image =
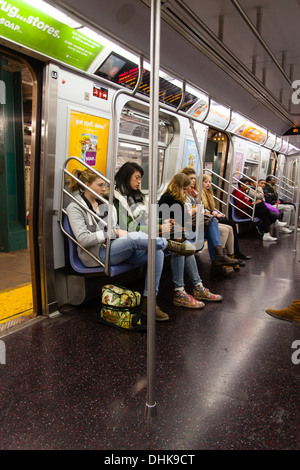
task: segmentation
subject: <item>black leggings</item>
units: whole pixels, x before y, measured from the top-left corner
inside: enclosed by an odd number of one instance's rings
[[[255,204],[255,211],[254,213],[255,217],[256,217],[260,218],[260,225],[263,232],[265,233],[269,232],[270,228],[270,225],[275,222],[276,218],[274,221],[274,214],[272,217],[272,214],[263,202],[262,202]]]

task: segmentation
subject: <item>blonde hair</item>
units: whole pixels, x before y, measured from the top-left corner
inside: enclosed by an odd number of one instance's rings
[[[169,192],[174,198],[184,204],[186,199],[186,196],[183,191],[186,187],[190,186],[190,180],[188,176],[186,174],[182,173],[177,173],[172,179],[168,185],[167,188],[165,192]]]
[[[202,188],[202,202],[204,206],[204,208],[210,210],[212,213],[215,209],[215,202],[213,197],[213,193],[212,186],[210,186],[209,190],[208,190],[203,187]],[[207,174],[204,174],[203,177],[203,183],[207,181],[208,181],[209,178],[211,181],[211,176]]]
[[[73,170],[72,174],[77,178],[84,184],[92,184],[97,178],[101,178],[97,174],[90,169],[86,168],[88,169],[83,170],[77,169]],[[71,180],[69,184],[69,188],[71,192],[79,191],[84,193],[84,189],[75,179],[71,178]]]
[[[194,168],[192,167],[185,167],[179,172],[186,174],[187,176],[192,175],[192,174],[196,176],[196,172]],[[193,188],[195,191],[199,191],[198,183],[196,177],[195,187]]]

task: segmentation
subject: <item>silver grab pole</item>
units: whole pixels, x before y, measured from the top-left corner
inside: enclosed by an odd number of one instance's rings
[[[232,192],[233,176],[233,172],[235,157],[235,142],[231,135],[229,133],[228,137],[229,139],[229,143],[231,143],[231,155],[229,175],[228,188],[227,202],[226,213],[226,217],[229,218],[230,199]],[[230,151],[230,146],[229,149]]]
[[[155,310],[156,302],[155,281],[156,263],[156,251],[157,189],[158,165],[158,132],[159,110],[159,75],[160,53],[160,0],[151,0],[151,22],[150,55],[151,72],[150,81],[150,122],[149,145],[149,207],[148,258],[148,281],[147,292],[148,292],[147,303],[147,399],[145,407],[145,417],[156,417],[157,413],[155,395]]]
[[[282,157],[280,153],[278,156],[278,162],[279,180],[278,191],[276,205],[277,210],[278,208],[279,201],[280,195],[281,186],[282,176],[282,170],[281,165]],[[275,185],[276,187],[276,182]]]
[[[295,220],[294,223],[294,245],[293,252],[296,252],[297,250],[297,233],[298,219],[299,213],[300,187],[300,166],[298,163],[297,168],[297,180],[298,184],[296,198]]]

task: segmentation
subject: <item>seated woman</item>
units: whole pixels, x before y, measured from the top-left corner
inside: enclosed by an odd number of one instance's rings
[[[228,266],[232,266],[237,269],[238,269],[240,265],[245,265],[242,261],[236,259],[233,253],[234,249],[234,233],[232,228],[218,225],[216,218],[213,218],[208,228],[205,232],[205,238],[208,242],[208,247],[211,259],[214,265]],[[196,174],[194,168],[190,167],[185,167],[180,171],[189,177],[191,184],[186,200],[187,201],[187,205],[193,217],[195,216],[196,206],[198,202],[198,190],[196,182]],[[225,247],[230,258],[223,253]],[[222,261],[220,257],[221,252],[223,256]],[[244,259],[250,259],[244,255],[243,255]],[[206,207],[203,200],[202,201],[206,210]],[[211,213],[207,209],[206,212]]]
[[[107,222],[108,212],[108,206],[103,200],[105,189],[105,182],[99,176],[89,169],[82,170],[76,169],[73,173],[80,181],[97,194],[99,198],[93,194],[90,190],[83,187],[75,180],[71,178],[70,187],[70,192],[79,192],[75,197],[83,206],[92,211],[102,219],[98,222],[95,217],[74,201],[70,202],[66,210],[70,224],[76,239],[80,244],[98,258],[104,263],[106,250],[104,244],[107,237],[106,225],[100,222]],[[117,217],[115,208],[113,208],[112,217],[112,234],[110,246],[109,265],[115,265],[125,262],[135,265],[142,265],[147,263],[148,253],[148,235],[142,232],[136,233],[130,233],[119,228],[117,224]],[[164,262],[164,250],[168,249],[169,245],[166,239],[158,237],[156,243],[156,295],[158,291]],[[84,265],[88,267],[99,265],[84,250],[78,247],[78,255]],[[147,273],[146,275],[143,297],[147,299]],[[155,318],[161,321],[169,319],[167,314],[160,315]],[[157,305],[156,311],[160,309]]]
[[[271,215],[275,221],[274,224],[278,226],[283,233],[293,233],[291,232],[293,231],[286,227],[287,223],[282,221],[283,220],[279,220],[282,216],[276,206],[271,204],[267,202],[265,198],[264,189],[266,186],[266,182],[263,178],[258,180],[258,185],[257,190],[258,198],[264,201],[264,203],[271,213]],[[254,182],[250,182],[250,187],[248,193],[250,197],[254,197],[255,193],[254,191],[256,188],[256,178],[252,177],[254,180]]]
[[[194,255],[186,257],[172,255],[171,262],[172,277],[175,288],[173,303],[175,305],[190,308],[201,308],[205,304],[200,300],[219,301],[223,299],[220,295],[212,294],[208,289],[204,287],[198,271],[197,263]],[[166,190],[162,195],[158,203],[160,212],[162,215],[167,207],[171,216],[176,213],[175,221],[181,226],[183,233],[190,231],[191,219],[185,206],[186,195],[190,186],[190,181],[187,175],[180,173],[173,177]],[[193,286],[193,295],[189,295],[185,290],[184,283],[184,272],[185,268]],[[179,215],[180,220],[177,220]]]
[[[294,204],[288,202],[278,198],[278,194],[276,190],[275,183],[275,177],[271,175],[267,176],[265,184],[263,188],[265,199],[266,202],[276,207],[282,217],[282,222],[284,222],[286,226],[281,229],[284,233],[292,233],[292,232],[297,224],[295,224],[295,208]],[[298,232],[300,230],[298,227],[297,230]]]
[[[115,183],[114,198],[113,202],[117,213],[117,221],[120,228],[129,232],[148,233],[148,209],[145,203],[143,194],[140,189],[141,182],[144,172],[141,166],[134,162],[126,162],[117,172],[115,176]],[[196,252],[196,248],[189,242],[180,243],[174,240],[167,240],[167,250],[177,255],[188,256]],[[157,219],[157,235],[166,236],[170,237],[170,233],[174,230],[174,223],[171,219],[163,221]],[[156,320],[164,319],[168,315],[162,312],[160,308],[156,305]],[[143,298],[142,305],[143,312],[147,313],[147,298]]]
[[[248,213],[250,215],[253,207],[253,203],[248,196],[247,192],[249,188],[250,182],[249,178],[243,176],[238,183],[238,189],[235,189],[232,193],[235,197],[234,201],[236,206],[240,209],[239,214],[242,219],[248,216],[244,212]],[[269,232],[270,228],[274,221],[269,211],[262,200],[257,198],[255,204],[254,216],[260,218],[260,222],[257,228],[258,232],[262,235],[264,241],[276,241],[277,238],[271,236]]]
[[[239,247],[236,252],[234,247],[238,246],[238,239],[236,230],[235,223],[226,218],[224,214],[216,209],[213,194],[211,182],[211,176],[207,174],[203,174],[203,179],[202,194],[201,198],[204,208],[205,212],[211,214],[216,218],[219,223],[219,228],[221,236],[222,245],[226,250],[228,255],[232,258],[239,257],[234,255],[234,250],[237,254],[239,251]],[[246,264],[239,260],[239,267]],[[235,228],[236,237],[234,233]]]

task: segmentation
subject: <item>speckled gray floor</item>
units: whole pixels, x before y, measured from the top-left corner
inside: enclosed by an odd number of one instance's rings
[[[156,386],[157,418],[145,419],[147,335],[139,333],[121,332],[94,322],[94,315],[99,310],[100,300],[92,301],[79,307],[63,306],[60,316],[45,319],[3,338],[6,348],[6,364],[0,365],[1,382],[0,449],[22,449],[189,450],[241,450],[260,449],[296,450],[300,448],[299,411],[300,364],[292,363],[292,343],[300,338],[300,326],[270,317],[265,312],[266,308],[284,308],[295,298],[299,298],[300,256],[292,252],[292,236],[279,234],[279,243],[263,243],[254,232],[240,237],[240,246],[243,252],[252,256],[243,269],[226,279],[212,273],[206,251],[198,258],[200,272],[206,287],[224,297],[223,303],[206,303],[205,308],[197,311],[172,306],[172,285],[169,267],[165,271],[158,302],[170,316],[170,321],[156,324]],[[142,288],[142,280],[137,287]],[[187,280],[187,289],[191,291]]]

